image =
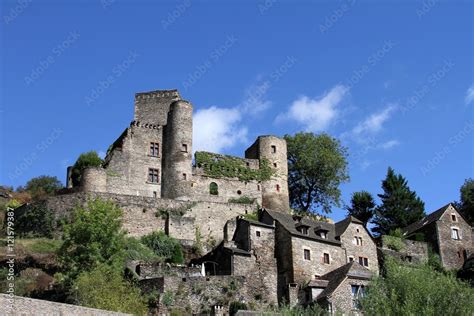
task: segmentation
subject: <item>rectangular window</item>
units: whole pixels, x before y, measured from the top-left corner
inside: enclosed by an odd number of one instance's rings
[[[359,264],[363,266],[368,267],[368,258],[363,257],[359,257]]]
[[[323,231],[320,232],[320,237],[324,239],[327,239],[327,232]]]
[[[459,240],[460,239],[459,234],[459,230],[456,228],[452,228],[452,239],[457,240]]]
[[[151,142],[150,145],[150,156],[154,157],[158,157],[159,155],[159,143]]]
[[[279,192],[280,192],[280,186],[278,183],[276,186],[276,191]]]
[[[183,180],[187,180],[187,174],[185,173],[181,174],[183,175]]]
[[[349,262],[353,262],[354,260],[354,258],[353,257],[349,257]]]
[[[310,255],[310,250],[308,249],[304,249],[304,259],[307,260],[311,260]]]
[[[455,223],[456,219],[456,215],[454,214],[451,215],[452,221],[454,221]]]
[[[256,231],[256,236],[259,237],[261,236],[261,232],[260,231]]]
[[[159,170],[157,169],[149,168],[148,171],[148,182],[153,183],[159,183]]]
[[[353,241],[353,245],[354,244],[358,246],[362,246],[362,237],[356,237],[358,236],[354,237]]]
[[[188,148],[187,144],[182,144],[182,150],[180,151],[184,152],[188,152]]]
[[[274,145],[272,145],[271,148],[272,153],[276,153],[276,146]]]
[[[359,303],[360,298],[364,297],[365,291],[365,289],[363,285],[351,285],[351,293],[353,305],[354,310],[355,309],[360,309],[360,301]]]
[[[324,253],[323,256],[323,263],[328,264],[330,264],[330,257],[328,253]]]
[[[273,163],[274,168],[277,168],[277,163]]]

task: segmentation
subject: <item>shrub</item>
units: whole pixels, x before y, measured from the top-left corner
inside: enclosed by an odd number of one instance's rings
[[[126,237],[124,246],[125,252],[125,260],[138,260],[142,261],[159,259],[159,257],[155,254],[153,250],[142,243],[141,243],[139,239],[132,237]]]
[[[167,235],[162,231],[154,232],[141,238],[141,242],[148,247],[153,250],[156,255],[162,258],[168,262],[175,263],[183,263],[184,261],[182,252],[182,248],[179,242],[175,239]]]
[[[33,178],[28,181],[24,189],[31,194],[34,199],[42,198],[42,197],[54,194],[55,192],[63,187],[62,184],[57,177],[45,175]]]
[[[391,249],[395,251],[399,251],[403,250],[405,246],[402,239],[398,237],[387,235],[383,236],[382,235],[383,243],[384,245]]]
[[[48,209],[45,202],[41,202],[41,203],[25,206],[16,210],[15,213],[15,228],[16,232],[19,236],[26,237],[41,237],[52,238],[54,229],[53,224],[53,215],[52,210]]]
[[[162,302],[164,305],[168,307],[172,305],[174,301],[174,296],[172,292],[168,290],[164,292],[162,296]]]
[[[74,211],[74,218],[71,224],[66,224],[64,230],[64,242],[59,251],[59,256],[69,275],[73,277],[83,271],[88,271],[94,268],[97,264],[115,262],[117,259],[122,260],[124,255],[124,233],[121,229],[121,225],[122,211],[113,202],[98,199],[88,201],[85,207],[76,207]]]
[[[231,198],[227,201],[230,203],[245,204],[252,204],[254,203],[256,199],[255,198],[251,198],[246,196],[241,196],[243,197],[235,198]]]
[[[467,284],[456,279],[453,275],[441,273],[434,270],[431,266],[424,264],[416,266],[404,265],[399,261],[390,257],[386,257],[385,266],[386,273],[384,278],[378,277],[373,280],[367,290],[366,296],[361,299],[361,304],[364,311],[365,315],[436,315],[440,314],[447,315],[471,315],[474,311],[474,290],[470,288]]]
[[[234,301],[230,303],[229,310],[229,314],[232,316],[236,314],[238,310],[247,310],[247,306],[245,303],[237,301]]]
[[[82,272],[74,282],[73,291],[72,295],[75,299],[77,304],[84,306],[106,310],[122,312],[137,315],[147,315],[147,305],[146,298],[141,295],[140,291],[135,285],[124,280],[122,274],[111,266],[104,264],[100,264],[89,272]]]
[[[80,184],[82,171],[88,167],[98,167],[102,165],[103,161],[99,156],[96,151],[90,151],[85,153],[80,154],[80,155],[73,166],[71,173],[72,183],[73,181],[73,186],[79,186]]]
[[[26,249],[31,252],[44,254],[49,253],[53,253],[57,252],[60,248],[62,244],[62,241],[60,240],[41,238],[37,238],[39,239],[21,239],[16,242]]]

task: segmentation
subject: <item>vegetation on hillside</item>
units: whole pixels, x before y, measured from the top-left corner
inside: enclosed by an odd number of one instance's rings
[[[365,315],[441,315],[472,315],[474,311],[474,290],[465,283],[455,278],[453,274],[438,272],[429,264],[413,265],[405,265],[394,258],[387,256],[385,260],[384,275],[375,278],[367,289],[366,296],[360,300]]]

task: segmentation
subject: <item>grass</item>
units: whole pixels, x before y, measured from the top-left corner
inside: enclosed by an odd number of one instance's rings
[[[31,253],[42,254],[54,253],[61,247],[62,241],[60,240],[43,238],[21,239],[17,238],[19,239],[15,239],[15,243],[14,248],[19,252]],[[1,242],[2,246],[6,246],[6,240],[2,238]]]

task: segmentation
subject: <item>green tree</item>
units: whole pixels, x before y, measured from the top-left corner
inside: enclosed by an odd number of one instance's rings
[[[184,261],[181,244],[175,239],[167,235],[162,231],[153,232],[141,238],[142,243],[154,251],[155,254],[164,260],[168,262],[175,263],[183,263]]]
[[[103,161],[99,156],[96,151],[90,151],[85,153],[80,154],[80,155],[73,166],[71,173],[72,182],[74,187],[80,185],[82,171],[87,167],[98,167],[102,165]]]
[[[456,204],[459,210],[466,219],[470,224],[471,226],[474,225],[474,179],[470,178],[465,180],[464,184],[460,187],[460,201]]]
[[[288,180],[290,201],[291,207],[297,210],[305,212],[314,212],[317,207],[321,207],[324,212],[330,213],[333,205],[339,206],[341,193],[339,188],[340,184],[348,181],[349,177],[347,167],[347,149],[341,145],[339,141],[324,133],[317,135],[310,133],[298,133],[293,136],[287,135],[284,137],[287,142],[288,154]]]
[[[426,264],[416,266],[408,265],[404,265],[392,257],[385,258],[385,277],[376,277],[370,284],[367,290],[365,297],[361,299],[361,305],[365,315],[384,315],[388,316],[403,315],[472,315],[474,312],[474,290],[465,283],[458,280],[451,274],[447,274],[433,270],[433,268]]]
[[[97,264],[103,263],[112,264],[116,262],[123,264],[125,240],[125,234],[121,229],[122,211],[113,202],[97,199],[88,201],[85,207],[77,206],[74,211],[74,217],[72,223],[64,225],[64,242],[59,251],[59,256],[69,276],[73,278],[83,271],[89,271],[94,268]]]
[[[375,212],[376,205],[372,195],[366,191],[360,191],[352,193],[351,201],[351,205],[347,207],[348,215],[351,215],[362,221],[366,227],[369,221],[373,216]]]
[[[28,181],[24,189],[24,190],[29,192],[34,199],[40,198],[46,196],[54,194],[55,192],[63,187],[62,184],[57,177],[53,176],[48,176],[45,175],[33,178]]]
[[[112,266],[104,264],[100,264],[89,272],[82,272],[74,282],[72,289],[72,296],[78,305],[107,310],[128,313],[136,315],[147,315],[148,312],[145,298],[141,293],[138,287],[134,284],[124,280],[122,273]]]
[[[419,220],[425,216],[424,209],[424,202],[417,196],[415,191],[411,191],[405,178],[399,174],[395,174],[394,170],[389,166],[386,178],[382,182],[382,188],[385,193],[377,195],[380,197],[382,203],[376,208],[376,215],[373,222],[376,225],[373,230],[376,233],[380,235],[385,235],[398,228],[403,228],[414,222]]]

